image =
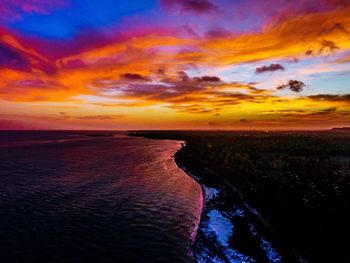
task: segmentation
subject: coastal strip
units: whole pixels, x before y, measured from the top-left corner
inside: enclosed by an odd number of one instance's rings
[[[176,164],[181,169],[189,176],[195,180],[202,187],[203,201],[203,206],[199,224],[195,236],[196,237],[192,245],[192,254],[197,262],[257,262],[256,256],[263,262],[277,263],[282,262],[282,257],[279,253],[266,238],[262,237],[252,223],[250,222],[245,213],[247,208],[233,203],[228,205],[225,199],[228,188],[224,186],[216,187],[204,183],[202,178],[195,175],[180,162],[178,156],[181,152],[182,148],[175,153],[174,158]],[[245,244],[238,244],[238,247],[246,247],[240,250],[251,250],[246,254],[255,254],[255,257],[251,257],[236,249],[231,245],[241,241]],[[251,240],[239,240],[243,238],[236,235],[242,235],[246,236],[249,235]],[[186,143],[182,143],[182,147],[186,147]]]
[[[183,142],[181,147],[174,155],[174,160],[177,166],[181,169],[189,176],[199,183],[202,189],[203,199],[203,206],[198,227],[192,236],[191,249],[191,253],[197,262],[267,262],[272,263],[287,262],[306,262],[294,250],[284,246],[280,240],[276,239],[269,223],[258,211],[247,204],[244,200],[243,195],[223,178],[203,166],[205,173],[198,173],[185,166],[181,159],[183,150],[187,147],[185,142]],[[184,141],[178,138],[169,138],[145,132],[129,132],[128,136],[142,137],[152,139],[170,139],[178,141]]]

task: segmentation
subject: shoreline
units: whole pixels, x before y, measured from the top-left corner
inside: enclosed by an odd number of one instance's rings
[[[192,234],[191,233],[190,241],[189,252],[195,261],[196,262],[200,262],[202,261],[198,261],[196,254],[200,251],[196,251],[196,242],[198,241],[197,236],[198,238],[198,233],[201,229],[201,225],[203,216],[206,211],[206,204],[213,196],[213,194],[208,194],[208,189],[210,189],[211,188],[205,185],[205,184],[201,182],[201,178],[198,177],[193,174],[178,160],[177,155],[182,149],[182,148],[187,146],[185,141],[180,141],[180,143],[181,147],[176,151],[172,157],[174,162],[178,168],[182,171],[189,177],[192,179],[200,186],[201,190],[201,202],[200,200],[201,205],[199,217],[197,223],[196,221],[196,226]],[[212,188],[216,191],[220,191],[218,189]]]
[[[241,191],[240,191],[226,180],[226,179],[221,177],[210,169],[206,169],[208,173],[210,173],[218,178],[223,181],[224,186],[221,186],[221,189],[218,189],[212,186],[209,186],[202,182],[206,178],[200,178],[189,171],[184,165],[177,161],[178,167],[182,169],[186,174],[194,179],[201,187],[203,192],[203,196],[204,200],[202,213],[205,212],[205,204],[209,201],[217,196],[224,187],[229,187],[237,198],[235,205],[240,206],[244,211],[248,213],[247,217],[250,218],[252,225],[258,228],[265,228],[262,232],[265,232],[266,228],[267,232],[263,234],[266,235],[271,239],[280,243],[279,250],[283,250],[283,257],[276,251],[272,253],[277,254],[272,257],[280,258],[280,260],[276,260],[272,259],[268,262],[282,262],[284,257],[287,257],[287,259],[294,258],[300,263],[308,263],[308,261],[301,256],[296,249],[287,246],[275,232],[273,228],[267,219],[256,209],[247,203]],[[213,189],[217,192],[214,196],[207,194],[208,189]],[[269,245],[270,247],[275,250],[270,243]]]
[[[177,168],[181,170],[184,174],[193,180],[200,186],[201,190],[201,197],[199,202],[200,204],[199,210],[200,210],[197,220],[195,223],[195,226],[190,236],[190,243],[188,248],[188,252],[191,257],[196,261],[193,248],[197,238],[198,230],[199,230],[202,217],[202,214],[204,210],[206,200],[205,191],[202,184],[199,181],[199,179],[186,170],[184,166],[180,164],[176,157],[176,154],[184,147],[185,143],[184,141],[177,141],[181,144],[180,145],[179,149],[173,154],[172,159]]]
[[[178,168],[200,185],[202,192],[203,203],[198,226],[195,234],[194,242],[190,242],[189,250],[193,256],[196,262],[270,262],[274,263],[285,262],[298,262],[303,263],[307,262],[294,248],[289,246],[274,233],[268,221],[255,209],[245,202],[243,195],[240,191],[228,183],[225,178],[215,173],[206,167],[201,167],[202,171],[198,171],[200,176],[195,174],[181,162],[181,158],[183,158],[182,151],[187,145],[186,139],[147,136],[147,134],[139,134],[135,132],[130,132],[129,136],[141,137],[151,139],[175,140],[181,143],[181,147],[174,153],[173,158]]]
[[[198,183],[202,191],[202,207],[198,225],[197,224],[194,240],[191,240],[191,252],[196,262],[207,262],[208,260],[218,262],[226,262],[226,260],[237,262],[254,262],[256,261],[239,252],[232,249],[227,242],[230,237],[231,239],[234,231],[220,231],[220,229],[230,228],[230,220],[224,216],[219,212],[218,205],[210,206],[208,204],[215,199],[218,198],[223,187],[220,189],[207,185],[203,182],[203,178],[198,177],[192,173],[178,160],[177,155],[186,145],[184,141],[182,141],[180,149],[174,154],[173,158],[178,168],[182,170],[187,175]],[[209,248],[202,244],[206,244],[213,241],[210,236],[205,233],[211,231],[213,227],[210,224],[211,218],[209,218],[209,222],[204,218],[209,216],[214,211],[220,222],[214,224],[214,230],[217,234],[217,242],[215,246],[219,247],[224,257],[221,261],[216,253],[211,253]],[[271,262],[275,263],[282,262],[282,257],[272,245],[267,240],[260,236],[262,242],[262,246],[265,246],[268,259],[267,262]],[[244,209],[247,209],[255,215],[258,213],[255,209],[253,213],[250,206],[246,206],[247,204],[243,203],[245,207],[241,208],[236,204],[238,207],[234,214],[235,215],[244,216]],[[255,236],[259,235],[252,223],[251,226],[251,230]],[[242,198],[241,193],[239,193],[239,197]],[[231,211],[224,211],[224,213],[228,213]],[[232,223],[232,228],[236,227]],[[226,237],[226,243],[224,240]]]

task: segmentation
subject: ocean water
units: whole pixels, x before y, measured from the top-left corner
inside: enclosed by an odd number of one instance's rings
[[[201,211],[202,197],[200,186],[175,165],[172,156],[181,146],[180,142],[128,137],[122,133],[97,132],[0,132],[0,262],[8,263],[15,262],[156,262],[193,262],[189,246],[195,232]]]

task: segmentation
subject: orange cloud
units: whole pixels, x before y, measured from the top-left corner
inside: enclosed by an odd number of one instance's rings
[[[201,46],[205,52],[212,55],[207,58],[208,62],[217,65],[225,65],[229,64],[263,60],[274,58],[286,58],[303,56],[307,52],[317,55],[326,54],[340,49],[345,50],[350,48],[350,40],[349,36],[350,28],[350,7],[346,7],[342,9],[330,12],[318,12],[292,17],[283,22],[276,24],[269,24],[260,33],[241,35],[237,37],[224,38],[218,39],[204,40]]]
[[[205,68],[214,68],[219,72],[227,66],[238,65],[255,61],[269,60],[268,66],[255,68],[259,72],[282,70],[286,68],[279,64],[270,64],[272,59],[306,59],[312,56],[325,56],[350,49],[350,6],[327,12],[311,12],[272,21],[259,32],[242,34],[234,36],[228,32],[202,37],[183,37],[152,33],[122,38],[103,38],[93,45],[70,50],[66,54],[59,52],[54,56],[42,50],[40,40],[32,40],[21,38],[13,33],[2,29],[0,37],[0,99],[13,102],[38,103],[58,102],[63,104],[69,102],[89,110],[89,115],[80,113],[74,118],[58,117],[61,122],[105,122],[115,120],[117,116],[124,116],[121,121],[136,124],[141,119],[132,119],[128,114],[116,112],[107,113],[114,109],[127,110],[135,110],[135,115],[146,117],[158,125],[157,111],[167,114],[173,118],[179,118],[179,122],[187,124],[193,119],[200,118],[201,125],[211,123],[217,125],[257,125],[269,123],[296,122],[301,118],[311,123],[314,119],[319,127],[322,119],[329,121],[330,117],[343,121],[350,107],[347,95],[318,95],[291,97],[277,95],[273,89],[258,89],[258,85],[237,81],[225,81],[214,73],[194,76],[196,71]],[[337,61],[344,63],[350,59],[345,57]],[[210,120],[214,115],[216,120]],[[237,122],[231,122],[235,117]]]

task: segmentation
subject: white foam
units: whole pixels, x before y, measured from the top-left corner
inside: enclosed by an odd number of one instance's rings
[[[208,225],[208,230],[214,232],[218,241],[222,246],[227,247],[229,246],[229,239],[232,235],[233,233],[234,227],[230,220],[221,213],[220,211],[216,210],[211,210],[208,214],[209,218]]]

